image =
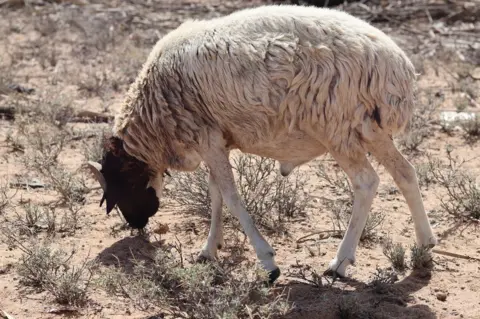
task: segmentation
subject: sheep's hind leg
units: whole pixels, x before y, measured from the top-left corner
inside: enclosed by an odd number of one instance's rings
[[[233,173],[228,157],[228,153],[224,150],[212,149],[205,155],[204,159],[210,169],[210,171],[221,193],[222,197],[231,213],[238,219],[242,227],[254,249],[263,267],[269,274],[269,282],[272,283],[279,277],[280,271],[274,259],[275,253],[273,249],[263,237],[255,225],[253,220],[246,210],[241,200],[235,185]]]
[[[223,231],[222,214],[222,209],[223,203],[222,196],[220,190],[213,177],[211,173],[209,175],[209,192],[211,200],[211,222],[209,234],[206,242],[202,250],[197,259],[197,261],[212,260],[217,258],[217,249],[221,249],[224,245]]]
[[[371,165],[368,161],[365,155],[360,155],[353,159],[334,152],[330,152],[341,167],[346,173],[351,181],[354,191],[354,200],[352,214],[348,227],[334,259],[330,262],[329,267],[325,272],[326,275],[336,275],[340,277],[344,277],[348,266],[355,263],[355,257],[356,251],[361,235],[366,224],[367,219],[379,182],[378,176]]]
[[[434,235],[426,213],[424,207],[416,175],[415,169],[408,161],[398,150],[391,139],[387,136],[382,135],[377,138],[375,144],[367,147],[374,157],[384,166],[391,175],[405,198],[413,219],[415,229],[417,244],[421,246],[432,248],[437,244],[437,240]]]

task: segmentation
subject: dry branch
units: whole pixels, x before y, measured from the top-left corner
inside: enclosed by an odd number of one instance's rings
[[[80,110],[78,111],[74,111],[73,115],[67,119],[67,122],[74,123],[108,123],[112,121],[114,117],[110,115],[95,112],[84,110]],[[7,120],[14,120],[15,118],[16,109],[13,107],[0,107],[0,116]]]

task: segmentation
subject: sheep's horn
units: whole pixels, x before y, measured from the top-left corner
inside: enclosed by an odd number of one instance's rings
[[[102,173],[100,172],[102,168],[102,165],[99,163],[91,161],[88,161],[87,164],[91,172],[99,183],[105,193],[106,191],[106,182],[104,177]]]

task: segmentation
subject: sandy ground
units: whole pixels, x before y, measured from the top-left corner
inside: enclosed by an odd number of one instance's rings
[[[74,108],[114,114],[126,90],[156,39],[190,16],[210,17],[229,12],[240,5],[249,6],[255,2],[227,2],[200,1],[164,1],[154,6],[148,3],[109,1],[95,3],[77,2],[79,6],[54,4],[38,7],[0,8],[0,63],[3,79],[36,89],[33,94]],[[431,274],[417,274],[407,271],[392,287],[394,294],[377,295],[365,286],[377,267],[386,267],[390,264],[383,254],[379,240],[389,235],[397,242],[412,246],[415,238],[412,221],[405,200],[395,188],[390,176],[374,162],[382,181],[372,207],[372,212],[383,212],[386,217],[374,240],[359,244],[356,267],[349,268],[349,279],[337,281],[330,287],[316,288],[286,276],[289,270],[295,270],[295,265],[310,265],[322,273],[334,256],[340,242],[340,238],[317,239],[296,244],[296,239],[313,231],[333,229],[331,215],[319,198],[340,195],[314,174],[319,161],[331,170],[335,163],[327,156],[300,168],[309,173],[308,190],[312,196],[305,215],[288,224],[290,236],[266,236],[277,252],[277,261],[283,273],[278,282],[279,288],[290,288],[290,300],[296,307],[287,318],[339,318],[336,310],[339,300],[347,291],[359,298],[361,304],[383,318],[480,318],[480,262],[434,254],[435,265]],[[426,163],[426,152],[445,160],[445,145],[453,145],[453,154],[467,159],[480,154],[480,143],[467,141],[459,128],[448,134],[442,131],[439,122],[439,110],[456,110],[462,102],[468,111],[478,111],[480,81],[470,78],[464,87],[458,74],[474,69],[475,65],[466,63],[459,66],[454,59],[440,56],[423,57],[416,51],[412,34],[382,26],[400,42],[422,67],[419,83],[421,91],[431,93],[433,103],[439,106],[428,129],[429,136],[418,146],[418,151],[405,153],[414,164]],[[148,249],[149,245],[124,230],[112,235],[110,228],[120,222],[115,213],[106,216],[103,208],[97,207],[102,193],[97,189],[88,194],[82,210],[81,227],[72,235],[59,235],[54,240],[55,245],[78,252],[75,258],[96,258],[103,265],[116,264],[115,254],[127,267],[130,251]],[[14,268],[22,251],[9,248],[5,242],[0,242],[0,307],[15,318],[60,318],[68,315],[48,313],[58,307],[47,294],[31,292],[21,285]],[[422,194],[435,231],[441,240],[438,249],[480,259],[480,234],[475,226],[462,223],[442,211],[439,199],[446,193],[438,184],[422,188]],[[206,238],[208,229],[204,219],[183,213],[176,206],[168,205],[159,211],[150,223],[168,223],[170,231],[161,238],[167,242],[173,242],[176,236],[182,243],[186,254],[197,254]],[[109,296],[101,289],[93,287],[89,294],[92,301],[75,315],[79,318],[144,318],[152,314],[138,310],[127,300]],[[22,153],[14,152],[7,138],[16,125],[13,121],[0,120],[0,178],[37,177],[21,164]],[[79,169],[85,159],[81,151],[84,141],[90,143],[92,138],[67,143],[59,159],[72,172]],[[27,201],[42,202],[56,199],[55,191],[41,189],[18,190],[11,203],[20,211]],[[480,173],[480,159],[475,159],[465,164],[465,169],[475,177]],[[109,127],[104,124],[68,124],[77,129],[98,132],[98,127]],[[234,244],[233,230],[227,229],[225,255]],[[13,101],[12,93],[0,94],[0,101],[4,106]],[[478,95],[472,101],[465,97],[466,86]],[[245,258],[254,259],[253,249],[246,244]],[[94,180],[80,169],[77,174],[83,174],[90,186],[95,186]],[[446,293],[446,301],[438,300],[439,293]]]

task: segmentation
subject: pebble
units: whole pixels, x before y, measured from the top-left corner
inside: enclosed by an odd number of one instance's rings
[[[447,297],[447,294],[442,292],[439,293],[438,292],[436,296],[438,300],[442,301],[446,301]]]

